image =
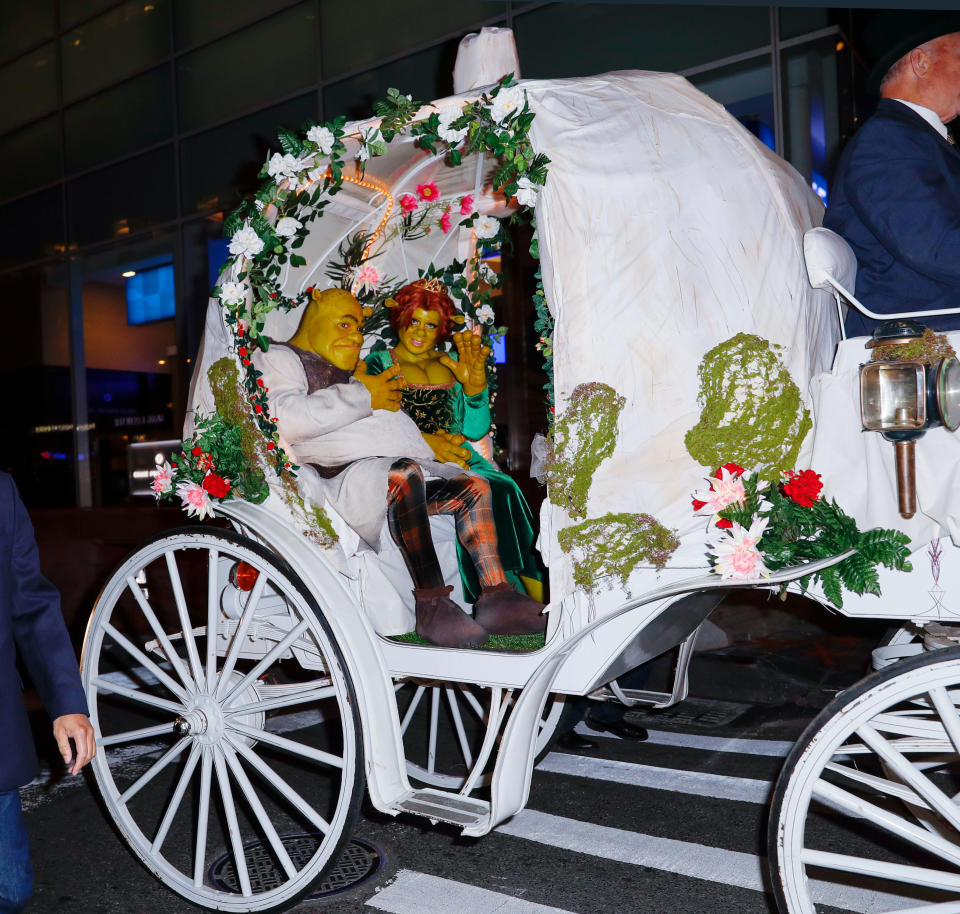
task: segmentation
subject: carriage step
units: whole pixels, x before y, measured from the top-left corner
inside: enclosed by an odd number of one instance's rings
[[[490,816],[490,803],[432,789],[426,788],[413,791],[410,796],[396,805],[398,810],[426,817],[435,821],[442,821],[463,827],[474,826],[483,822]]]

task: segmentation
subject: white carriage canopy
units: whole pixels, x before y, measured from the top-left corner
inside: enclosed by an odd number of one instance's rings
[[[709,350],[739,333],[756,335],[781,347],[779,357],[812,412],[832,409],[829,397],[810,400],[814,378],[830,370],[839,336],[836,311],[828,294],[811,288],[804,269],[802,234],[822,221],[823,205],[794,169],[757,140],[721,107],[677,75],[629,71],[588,78],[521,81],[535,117],[530,134],[535,151],[549,156],[548,178],[536,201],[536,218],[544,291],[555,325],[553,341],[556,405],[559,414],[578,383],[604,382],[626,398],[613,455],[599,465],[589,491],[587,518],[614,512],[647,513],[678,534],[682,543],[669,564],[704,569],[706,520],[692,513],[690,497],[713,467],[702,466],[687,452],[684,435],[700,420],[698,365]],[[508,202],[490,188],[496,161],[488,154],[473,154],[454,167],[400,134],[382,154],[368,158],[362,176],[353,159],[358,143],[348,138],[343,187],[314,222],[300,251],[307,265],[283,268],[282,293],[293,298],[307,288],[333,285],[325,270],[347,238],[359,231],[377,233],[375,266],[381,275],[409,282],[428,264],[440,267],[468,259],[476,248],[475,229],[457,227],[405,239],[397,229],[402,218],[401,197],[430,182],[452,206],[469,194],[480,212],[503,218]],[[869,482],[861,475],[853,486],[848,474],[868,447],[885,452],[885,442],[833,421],[829,443],[810,435],[796,466],[806,468],[817,440],[815,471],[823,474],[826,492],[857,518],[907,529],[917,546],[937,535],[944,513],[905,526],[897,515],[891,468]],[[541,515],[541,550],[550,569],[552,600],[574,593],[571,558],[558,547],[557,535],[572,519],[547,500]],[[214,408],[205,371],[232,347],[218,300],[212,299],[190,405],[205,414]],[[301,316],[295,311],[269,314],[265,334],[280,341],[291,337]],[[476,99],[476,92],[433,102],[422,114]],[[375,119],[346,127],[348,135],[378,125]],[[303,471],[301,493],[310,496],[310,473]],[[882,502],[890,511],[865,510]]]

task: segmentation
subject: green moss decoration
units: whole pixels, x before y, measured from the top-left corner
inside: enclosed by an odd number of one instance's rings
[[[609,513],[601,517],[589,520],[561,531],[557,539],[563,551],[573,556],[573,579],[579,587],[594,592],[601,580],[616,577],[624,588],[634,568],[641,564],[651,564],[659,570],[664,567],[670,556],[680,545],[674,531],[669,530],[649,514]]]
[[[229,357],[223,357],[208,368],[208,377],[218,416],[231,428],[239,431],[240,446],[246,467],[241,484],[235,485],[235,491],[241,497],[254,503],[261,503],[269,496],[269,488],[262,467],[271,465],[268,440],[257,427],[245,403],[238,369],[235,360]],[[293,475],[283,467],[279,471],[282,498],[291,510],[305,518],[310,528],[308,535],[322,546],[329,546],[336,542],[338,538],[328,517],[322,507],[313,505],[307,506],[297,489]]]
[[[618,419],[626,400],[610,386],[596,381],[576,386],[565,411],[556,418],[549,441],[549,450],[546,465],[546,477],[552,503],[565,509],[572,518],[585,518],[588,492],[594,475],[601,462],[613,453],[616,443],[616,431]]]
[[[935,332],[928,328],[920,339],[907,343],[888,342],[879,344],[873,348],[871,358],[875,361],[921,361],[928,365],[949,357],[955,355],[955,351],[949,342],[945,334]]]
[[[729,461],[756,469],[761,478],[774,479],[780,472],[794,467],[801,444],[812,425],[809,412],[803,405],[799,389],[779,360],[781,347],[755,335],[740,333],[707,352],[698,369],[700,384],[698,400],[702,407],[701,420],[685,435],[685,446],[694,460],[711,470]]]
[[[512,635],[491,635],[488,641],[479,648],[483,650],[526,652],[534,651],[543,648],[545,641],[545,634]],[[415,631],[400,635],[388,636],[389,639],[398,643],[411,644],[422,646],[436,646],[417,635]]]

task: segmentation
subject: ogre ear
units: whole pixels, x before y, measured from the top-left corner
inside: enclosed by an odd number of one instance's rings
[[[384,298],[383,304],[386,308],[390,309],[394,308],[399,307],[399,302],[395,299],[390,297]]]

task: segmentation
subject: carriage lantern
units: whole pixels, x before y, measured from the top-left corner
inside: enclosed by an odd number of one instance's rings
[[[904,518],[911,518],[916,512],[915,458],[914,442],[929,428],[942,425],[951,432],[960,427],[960,362],[952,355],[929,364],[920,360],[877,360],[860,366],[861,421],[864,429],[878,431],[895,445],[899,511]],[[878,327],[866,346],[871,349],[881,344],[905,345],[920,340],[926,329],[922,324],[909,320],[888,321]]]

